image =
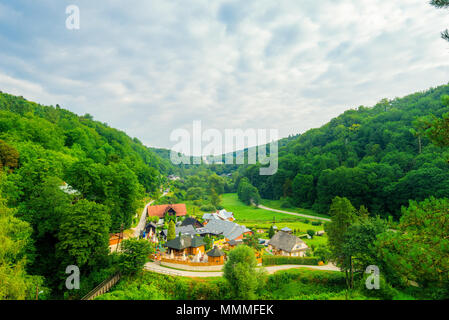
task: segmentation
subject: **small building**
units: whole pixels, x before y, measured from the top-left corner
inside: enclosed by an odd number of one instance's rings
[[[155,233],[156,233],[157,225],[155,223],[151,222],[150,222],[148,223],[147,223],[145,227],[145,231],[146,233],[151,235]]]
[[[205,244],[202,237],[197,236],[185,235],[181,235],[172,240],[171,240],[166,243],[166,247],[167,247],[170,255],[176,256],[191,255],[204,254],[205,250]]]
[[[281,229],[281,231],[289,233],[292,233],[293,231],[293,230],[287,227],[285,227]]]
[[[309,249],[305,242],[297,237],[287,232],[281,231],[275,234],[268,242],[268,248],[274,255],[293,256],[300,256],[300,257],[304,256],[306,251]]]
[[[162,205],[148,206],[147,213],[148,216],[158,216],[156,217],[162,218],[167,214],[170,216],[177,216],[175,217],[185,216],[187,213],[186,205],[184,204],[164,204],[166,205]]]
[[[227,221],[231,222],[235,220],[234,216],[232,212],[229,212],[224,209],[221,210],[213,213],[207,213],[202,216],[203,221],[204,219],[204,224],[207,224],[209,221],[214,220],[218,220]]]
[[[225,255],[223,251],[221,250],[216,246],[214,246],[214,247],[211,251],[207,252],[208,260],[208,262],[220,264],[223,264],[224,262],[224,257]]]
[[[187,225],[189,226],[180,226],[175,228],[175,233],[178,237],[179,234],[184,235],[190,235],[192,236],[197,234],[197,231],[194,229],[192,225]],[[165,240],[167,239],[168,231],[168,229],[165,229],[160,232],[160,236]]]
[[[196,219],[192,217],[188,217],[183,220],[185,221],[182,221],[181,226],[184,227],[191,225],[192,226],[195,228],[202,228],[203,226],[203,224]]]
[[[230,240],[226,242],[227,247],[231,249],[232,249],[239,245],[243,243],[243,241],[241,240]]]
[[[239,224],[229,221],[212,219],[202,228],[196,229],[197,233],[198,234],[203,236],[207,235],[212,236],[217,236],[221,235],[227,240],[225,241],[232,240],[243,240],[244,236],[254,234],[251,230],[242,225],[237,225]]]

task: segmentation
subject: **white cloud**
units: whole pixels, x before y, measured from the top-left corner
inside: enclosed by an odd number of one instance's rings
[[[24,96],[41,103],[60,105],[80,114],[91,113],[99,120],[126,131],[150,146],[170,147],[169,135],[173,129],[191,127],[193,120],[202,120],[205,127],[223,130],[227,128],[278,128],[282,137],[321,125],[350,107],[372,104],[384,97],[394,97],[446,83],[449,69],[449,45],[439,38],[439,32],[447,27],[449,12],[435,9],[422,0],[392,1],[387,0],[365,1],[344,0],[306,1],[285,0],[278,2],[265,0],[231,1],[143,1],[128,3],[120,1],[95,2],[80,0],[81,28],[78,32],[65,29],[65,4],[52,5],[48,0],[34,3],[18,0],[16,4],[0,5],[0,16],[10,13],[11,18],[0,21],[0,41],[6,45],[0,48],[0,90]],[[14,16],[28,17],[21,25]]]

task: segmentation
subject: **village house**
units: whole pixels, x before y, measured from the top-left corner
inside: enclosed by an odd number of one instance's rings
[[[232,212],[228,212],[224,209],[221,210],[213,213],[207,213],[203,215],[202,219],[204,220],[204,224],[206,224],[210,221],[213,220],[218,220],[229,221],[231,222],[235,220],[234,216]]]
[[[207,252],[208,260],[208,262],[213,263],[219,264],[223,264],[225,255],[223,251],[221,250],[216,246],[214,246],[214,247],[211,251]]]
[[[180,226],[175,228],[175,233],[178,237],[179,234],[184,235],[190,235],[192,236],[197,234],[197,232],[195,228],[191,225],[187,225],[189,226]],[[168,229],[165,229],[160,232],[160,236],[165,240],[167,239],[168,231]]]
[[[186,226],[192,225],[195,228],[202,228],[203,226],[203,224],[196,219],[192,217],[188,217],[184,219],[180,225],[181,226],[185,227]]]
[[[168,241],[165,246],[168,248],[168,253],[171,258],[192,255],[194,256],[199,255],[203,255],[205,252],[205,244],[202,238],[198,236],[185,235],[181,235],[172,240]]]
[[[186,215],[187,213],[186,205],[184,204],[164,204],[166,205],[162,205],[148,206],[147,213],[148,216],[156,216],[160,218],[162,218],[167,214],[170,216],[182,217]]]
[[[230,221],[218,220],[209,220],[209,222],[202,228],[196,229],[197,233],[204,236],[207,235],[213,236],[220,235],[224,236],[226,241],[233,240],[242,240],[245,235],[250,235],[254,232],[244,226],[238,224]]]
[[[283,231],[279,231],[269,240],[268,245],[268,250],[272,252],[274,255],[293,256],[299,256],[301,257],[305,256],[305,252],[309,249],[305,242],[297,237],[293,235],[288,232]]]

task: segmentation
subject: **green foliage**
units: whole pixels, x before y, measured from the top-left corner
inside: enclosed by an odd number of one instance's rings
[[[154,249],[150,243],[146,240],[142,239],[139,240],[134,238],[125,240],[121,243],[120,266],[120,269],[123,274],[134,274],[141,270],[146,262],[150,254],[154,253]]]
[[[266,277],[263,270],[256,270],[257,262],[253,249],[245,245],[241,245],[230,251],[227,262],[225,264],[223,270],[223,275],[231,287],[232,297],[235,299],[246,299],[250,300],[256,298],[256,290],[262,287]]]
[[[244,178],[240,180],[237,191],[238,196],[241,201],[248,205],[254,204],[257,205],[260,203],[261,199],[258,190],[251,184],[247,178]]]
[[[298,300],[320,300],[345,299],[345,282],[344,275],[339,272],[320,271],[303,269],[291,269],[289,270],[279,271],[274,274],[269,276],[267,283],[261,294],[261,299]]]
[[[314,231],[316,230],[312,230],[310,229],[305,232],[312,238],[314,237],[316,232]]]
[[[200,207],[200,210],[204,212],[214,212],[216,211],[216,207],[211,204],[205,204]]]
[[[430,3],[432,5],[436,7],[437,8],[448,8],[449,6],[449,0],[431,0]],[[448,30],[444,30],[441,35],[443,39],[449,41],[449,32]]]
[[[59,241],[56,246],[56,255],[63,261],[63,265],[77,265],[82,270],[84,266],[85,272],[91,270],[96,266],[103,263],[109,252],[109,232],[110,218],[105,207],[102,205],[83,199],[75,203],[61,218],[61,223],[59,227],[58,238]]]
[[[171,219],[168,225],[167,240],[168,241],[175,239],[177,235],[176,234],[176,226],[174,221],[172,220]]]
[[[42,288],[43,278],[27,274],[26,269],[28,263],[27,258],[27,254],[30,249],[31,241],[31,236],[32,230],[29,224],[20,220],[14,216],[14,210],[7,208],[4,199],[0,199],[0,300],[15,300],[32,299],[38,285]]]
[[[447,220],[449,213],[449,200],[431,198],[421,202],[411,201],[408,208],[404,208],[397,232],[387,231],[378,236],[377,247],[384,263],[383,268],[392,282],[405,284],[409,281],[416,281],[424,290],[431,287],[431,292],[436,293],[439,289],[442,294],[437,298],[449,298],[447,290],[440,290],[449,286],[449,246],[449,224]]]
[[[12,170],[18,167],[19,163],[19,154],[17,150],[13,147],[9,145],[4,141],[0,139],[0,169],[6,167]]]
[[[367,297],[373,297],[378,298],[384,300],[393,300],[394,297],[398,295],[399,292],[395,289],[388,283],[383,275],[379,275],[379,289],[368,289],[366,285],[367,278],[369,277],[369,274],[365,274],[359,281],[357,285],[357,289]]]
[[[273,225],[271,225],[269,230],[268,232],[268,236],[270,239],[275,235],[275,231],[273,227]]]
[[[449,95],[449,84],[393,100],[383,100],[371,108],[361,107],[347,111],[320,128],[307,131],[303,134],[279,140],[279,168],[276,174],[269,176],[258,175],[259,164],[245,166],[239,169],[237,182],[245,178],[258,189],[262,198],[276,200],[286,197],[291,198],[294,205],[314,210],[322,214],[327,213],[332,202],[336,196],[348,198],[356,208],[364,204],[372,214],[384,217],[391,215],[399,219],[401,206],[408,205],[409,199],[423,200],[431,196],[449,197],[449,189],[447,184],[449,180],[449,151],[441,149],[431,144],[431,137],[421,132],[422,122],[417,120],[423,117],[436,117],[440,120],[443,115],[449,112],[448,99],[443,97]],[[447,121],[446,116],[431,128],[443,146],[447,139]]]
[[[321,261],[319,258],[313,257],[300,257],[280,256],[268,255],[264,255],[262,261],[262,262],[264,266],[276,265],[318,265],[318,262]]]
[[[328,262],[331,256],[331,253],[328,246],[326,245],[318,245],[313,251],[313,256],[317,257],[319,260],[324,262],[324,263]]]
[[[325,225],[325,230],[328,236],[329,247],[332,255],[332,259],[336,261],[338,265],[342,265],[345,259],[345,255],[343,248],[345,241],[344,237],[349,227],[356,221],[357,217],[356,211],[349,200],[345,198],[336,197],[333,201],[329,213],[331,217],[331,221]]]

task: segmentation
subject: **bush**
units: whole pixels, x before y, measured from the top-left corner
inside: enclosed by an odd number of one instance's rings
[[[312,224],[314,226],[318,226],[322,225],[322,222],[320,221],[312,221],[311,225]]]
[[[206,212],[214,212],[216,211],[216,207],[210,204],[205,204],[200,207],[200,209],[201,211]]]
[[[267,255],[263,256],[263,264],[264,266],[275,265],[286,265],[290,264],[303,265],[318,265],[320,259],[315,257],[300,257],[280,256],[276,256]]]
[[[315,231],[310,229],[308,231],[307,229],[307,233],[312,239],[314,237],[315,233]]]

